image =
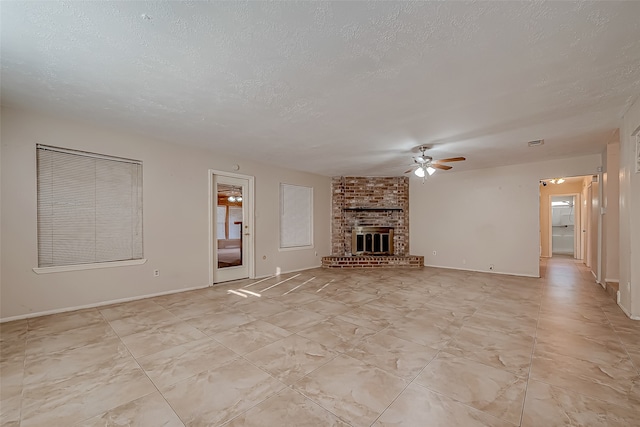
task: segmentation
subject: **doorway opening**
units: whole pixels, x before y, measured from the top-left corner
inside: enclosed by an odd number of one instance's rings
[[[540,180],[540,258],[549,258],[556,256],[569,257],[583,261],[586,255],[589,233],[589,226],[588,210],[586,204],[586,186],[591,183],[591,176],[578,176],[574,177],[550,178]]]
[[[254,277],[254,259],[253,252],[254,243],[252,230],[254,222],[253,211],[253,177],[225,172],[210,171],[210,284]]]
[[[586,175],[582,176],[544,179],[540,181],[540,259],[555,257],[570,257],[580,261],[590,268],[597,282],[600,283],[601,265],[601,255],[599,247],[602,232],[601,221],[601,209],[602,189],[599,185],[600,175]]]
[[[551,242],[551,255],[569,255],[576,258],[578,246],[575,232],[576,202],[576,195],[568,195],[564,196],[551,196],[551,231],[552,235]]]

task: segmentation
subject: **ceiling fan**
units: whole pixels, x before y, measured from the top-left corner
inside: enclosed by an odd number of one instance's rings
[[[432,175],[437,169],[446,170],[452,169],[453,167],[442,163],[461,161],[467,160],[465,157],[456,157],[434,160],[431,156],[427,156],[425,153],[430,147],[422,145],[418,148],[420,152],[419,156],[414,157],[414,161],[415,165],[404,173],[409,173],[413,171],[416,176],[423,178],[423,182],[426,177]]]

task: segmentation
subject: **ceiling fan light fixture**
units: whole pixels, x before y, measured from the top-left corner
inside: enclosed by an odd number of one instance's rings
[[[446,170],[452,169],[452,167],[443,163],[464,161],[466,158],[461,156],[439,159],[435,159],[432,157],[425,154],[429,147],[421,144],[418,148],[420,153],[412,157],[414,166],[403,173],[407,174],[413,172],[418,177],[423,179],[423,184],[427,178],[435,173],[437,169]]]

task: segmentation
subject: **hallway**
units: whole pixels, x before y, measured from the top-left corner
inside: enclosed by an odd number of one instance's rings
[[[630,320],[598,284],[589,269],[581,262],[570,257],[555,256],[541,260],[541,277],[544,285],[531,368],[530,380],[525,407],[523,425],[559,425],[563,417],[559,400],[569,403],[581,413],[574,413],[573,424],[582,425],[631,425],[617,420],[614,414],[618,409],[613,404],[635,410],[635,425],[640,422],[640,322]],[[539,406],[536,416],[547,418],[527,421],[528,408]],[[608,402],[604,404],[593,398]],[[556,391],[551,386],[560,387]],[[571,394],[569,390],[580,393]]]

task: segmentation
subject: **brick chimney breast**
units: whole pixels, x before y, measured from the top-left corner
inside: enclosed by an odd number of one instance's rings
[[[332,256],[344,257],[352,255],[352,237],[351,233],[354,227],[393,227],[393,253],[397,256],[407,256],[409,252],[409,179],[405,177],[333,177],[332,182],[332,237],[331,244]]]

